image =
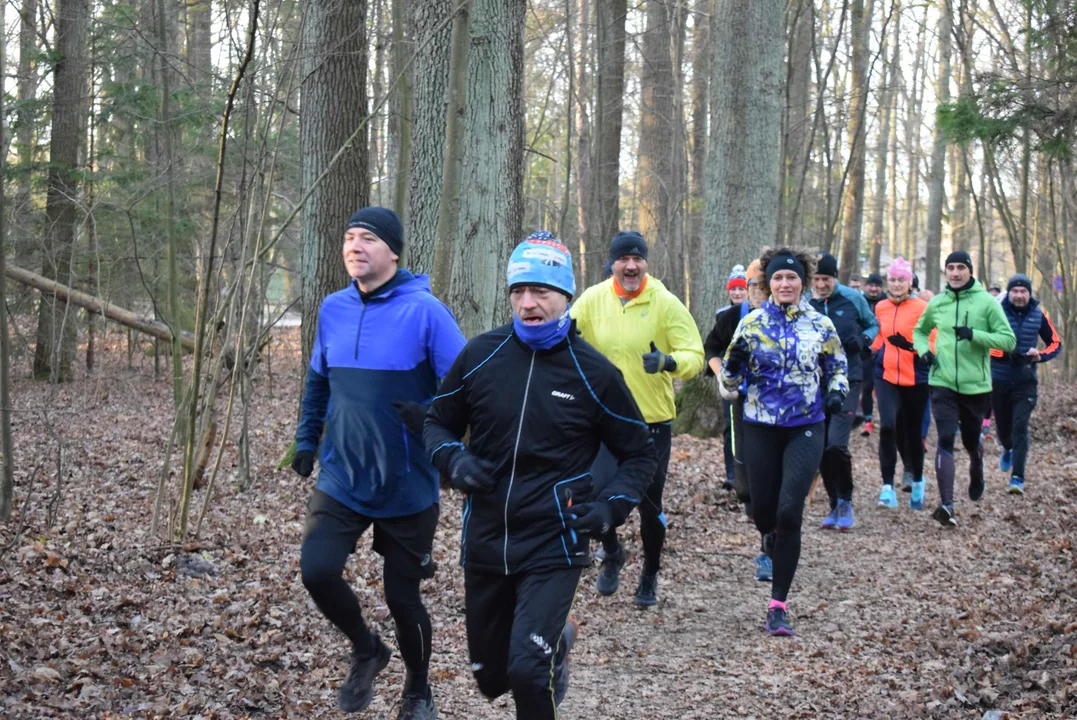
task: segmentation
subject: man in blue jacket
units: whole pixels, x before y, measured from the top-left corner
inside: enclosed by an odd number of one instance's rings
[[[362,534],[373,525],[373,549],[384,557],[383,578],[386,603],[395,623],[398,649],[408,670],[397,720],[432,720],[438,716],[428,682],[432,624],[419,594],[420,580],[432,577],[436,568],[431,555],[439,511],[438,473],[430,463],[422,438],[423,413],[465,342],[450,310],[431,294],[428,278],[396,267],[403,249],[403,229],[394,211],[381,207],[366,207],[353,214],[344,236],[343,259],[353,283],[322,301],[296,436],[296,452],[292,467],[301,477],[310,477],[320,444],[318,481],[308,504],[301,554],[301,579],[320,611],[349,638],[353,647],[350,673],[338,692],[339,707],[346,712],[361,712],[372,702],[374,677],[390,662],[390,649],[364,623],[357,598],[343,577],[344,566]]]
[[[1037,365],[1052,359],[1061,351],[1062,342],[1046,312],[1032,296],[1031,278],[1023,274],[1016,274],[1009,280],[1006,295],[1000,304],[1016,337],[1016,347],[1010,352],[992,351],[992,401],[999,440],[1004,449],[999,461],[1000,470],[1011,473],[1009,493],[1019,495],[1024,495],[1025,467],[1029,444],[1029,421],[1038,399]],[[1040,350],[1037,343],[1042,338],[1045,348]]]
[[[812,280],[812,308],[829,318],[836,328],[848,361],[848,380],[850,389],[839,412],[827,415],[826,440],[820,470],[830,502],[831,511],[821,524],[824,529],[836,528],[845,531],[850,530],[855,524],[852,507],[853,484],[851,455],[848,445],[860,394],[859,389],[863,374],[863,365],[858,361],[864,348],[870,346],[878,332],[878,323],[864,296],[837,282],[838,268],[836,258],[825,252],[820,258]]]

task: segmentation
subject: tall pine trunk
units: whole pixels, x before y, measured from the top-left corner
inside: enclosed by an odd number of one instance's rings
[[[42,264],[44,276],[66,285],[72,285],[72,258],[74,241],[80,218],[78,194],[80,187],[79,151],[84,137],[87,114],[87,85],[89,64],[86,51],[90,9],[90,0],[60,0],[57,7],[53,102],[46,212],[45,256]],[[34,378],[70,381],[73,377],[72,365],[76,349],[76,313],[69,310],[67,304],[52,298],[42,297],[39,305],[38,328],[33,367]]]
[[[853,0],[852,9],[853,52],[851,72],[851,94],[847,130],[847,139],[850,155],[848,177],[844,198],[842,248],[839,269],[839,279],[846,284],[853,273],[859,275],[860,264],[859,257],[864,208],[865,191],[867,104],[869,85],[868,57],[873,0]]]
[[[708,94],[711,71],[710,22],[713,0],[697,0],[694,17],[691,102],[691,133],[688,213],[688,231],[687,266],[689,307],[695,318],[702,318],[704,311],[701,301],[702,265],[698,260],[702,255],[702,243],[708,108]]]
[[[321,175],[334,155],[346,142],[366,116],[366,0],[311,0],[303,30],[300,140],[302,185],[307,189]],[[355,210],[368,203],[369,189],[365,132],[362,133],[309,197],[303,211],[300,231],[303,281],[302,334],[303,368],[308,363],[314,339],[320,302],[327,294],[346,287],[349,281],[342,259],[342,237],[347,220]]]
[[[593,206],[596,219],[584,243],[586,285],[591,285],[601,280],[609,242],[619,229],[620,158],[625,72],[625,28],[627,12],[627,0],[597,0],[597,71],[596,106],[594,116],[595,145],[594,180],[593,190],[595,199]]]
[[[470,50],[467,69],[467,100],[464,119],[460,206],[448,301],[465,335],[470,337],[490,329],[505,319],[507,296],[504,275],[509,248],[522,239],[524,110],[523,105],[523,36],[526,0],[474,0],[471,11]]]
[[[892,44],[892,54],[885,62],[883,75],[884,85],[881,95],[880,124],[876,148],[875,186],[872,216],[871,245],[869,259],[870,272],[879,272],[885,232],[885,220],[887,205],[887,165],[897,86],[899,74],[900,22],[900,2],[895,2],[893,8],[895,23],[891,33],[883,37],[880,55],[885,58],[888,47],[888,42]]]
[[[593,166],[592,159],[594,150],[592,144],[592,77],[594,72],[592,47],[593,17],[591,0],[579,0],[578,24],[579,52],[577,65],[576,116],[576,163],[577,253],[574,257],[574,265],[579,283],[585,282],[584,267],[585,263],[581,250],[586,247],[595,219],[593,208]]]

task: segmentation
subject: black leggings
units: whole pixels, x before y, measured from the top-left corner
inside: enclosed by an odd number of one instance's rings
[[[871,418],[873,414],[873,393],[875,381],[874,374],[874,361],[871,355],[869,354],[860,360],[862,369],[862,378],[860,388],[860,400],[861,414],[867,418]]]
[[[358,514],[321,491],[315,490],[309,503],[301,555],[302,581],[321,613],[350,639],[357,655],[368,655],[374,651],[373,635],[363,620],[358,600],[343,576],[343,569],[359,538],[371,524],[375,524],[375,549],[385,557],[383,572],[385,600],[395,624],[398,647],[409,675],[408,684],[417,691],[426,685],[431,649],[431,621],[420,596],[420,579],[429,574],[419,560],[414,560],[411,545],[425,546],[425,536],[429,534],[431,541],[437,521],[437,506],[408,518],[374,519]]]
[[[959,428],[963,444],[970,457],[970,485],[983,482],[982,422],[991,406],[991,394],[959,394],[948,388],[934,387],[931,394],[933,411],[938,435],[938,446],[936,458],[936,475],[941,501],[945,505],[953,505],[953,492],[955,480],[954,450],[955,438]]]
[[[770,553],[773,563],[772,598],[784,602],[794,577],[801,551],[801,530],[805,500],[822,457],[825,437],[824,423],[789,428],[760,425],[744,422],[742,426],[743,456],[750,485],[754,522],[764,537],[773,532]]]
[[[899,386],[882,379],[876,379],[876,391],[879,408],[879,455],[883,484],[893,486],[898,453],[900,454],[905,471],[912,473],[915,481],[921,480],[923,475],[924,451],[921,435],[921,428],[929,393],[929,385]]]
[[[1012,476],[1024,479],[1029,443],[1029,426],[1031,414],[1036,407],[1038,399],[1038,384],[1036,380],[1017,383],[995,383],[993,390],[992,399],[998,438],[1004,449],[1012,451]]]
[[[663,509],[663,496],[671,450],[671,422],[649,424],[658,460],[658,466],[639,506],[640,520],[640,531],[644,557],[643,574],[652,575],[659,571],[666,534],[666,520]],[[596,489],[603,487],[616,470],[616,461],[603,446],[593,468]],[[608,558],[618,551],[621,545],[615,528],[607,535],[602,537],[603,546]]]

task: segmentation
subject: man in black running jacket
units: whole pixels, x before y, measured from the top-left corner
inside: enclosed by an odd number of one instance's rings
[[[433,462],[464,493],[461,563],[465,570],[465,613],[472,670],[481,692],[491,699],[512,691],[518,719],[552,720],[567,688],[567,656],[577,628],[568,618],[582,569],[590,564],[589,542],[621,524],[641,498],[658,465],[650,433],[618,369],[573,331],[567,308],[575,287],[569,251],[547,232],[531,235],[512,254],[507,271],[514,322],[470,340],[448,373],[426,419],[424,438]],[[602,442],[619,461],[614,480],[600,492],[593,490],[590,469]],[[470,429],[468,446],[460,441]]]

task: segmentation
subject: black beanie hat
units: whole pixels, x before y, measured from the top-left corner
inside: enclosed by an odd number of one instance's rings
[[[972,273],[973,269],[973,266],[971,258],[969,254],[962,250],[955,250],[948,255],[944,264],[947,266],[951,264],[964,264]]]
[[[393,210],[384,207],[372,206],[357,210],[351,217],[346,229],[361,227],[375,234],[398,256],[402,254],[404,243],[403,237],[404,233],[402,225],[398,216]]]
[[[1007,285],[1007,292],[1011,290],[1015,287],[1022,287],[1026,289],[1031,293],[1032,291],[1032,286],[1031,279],[1025,274],[1018,273],[1010,278]]]
[[[882,286],[884,283],[881,274],[876,272],[872,272],[867,278],[865,282],[866,285],[875,285]]]
[[[838,276],[838,265],[837,261],[831,253],[823,253],[819,258],[815,272],[815,274],[836,277]]]
[[[623,231],[617,233],[613,238],[610,246],[609,261],[611,265],[622,257],[630,255],[636,255],[646,260],[648,255],[648,247],[646,242],[640,233],[636,231]]]

